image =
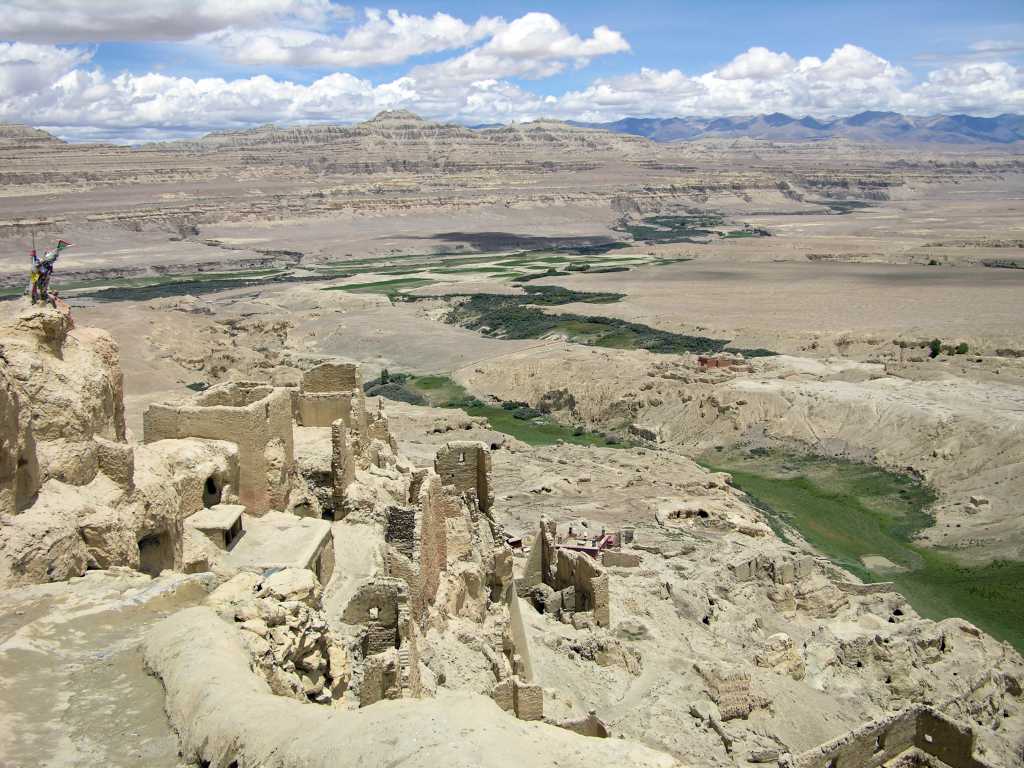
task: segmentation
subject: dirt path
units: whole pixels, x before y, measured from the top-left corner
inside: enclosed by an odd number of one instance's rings
[[[155,580],[138,573],[96,571],[70,582],[29,587],[0,594],[0,601],[6,607],[0,628],[0,723],[0,766],[59,766],[66,768],[123,767],[176,768],[180,765],[177,737],[170,727],[163,711],[163,692],[160,683],[145,672],[139,644],[152,624],[175,610],[198,603],[206,594],[210,574],[193,576],[174,575]]]

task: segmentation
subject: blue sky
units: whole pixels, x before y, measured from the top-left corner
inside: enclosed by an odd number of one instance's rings
[[[379,4],[381,8],[396,8],[406,13],[430,16],[439,11],[468,21],[483,16],[517,17],[532,11],[548,11],[579,33],[603,24],[622,32],[634,48],[631,52],[608,57],[544,81],[545,91],[554,93],[583,86],[596,76],[623,74],[642,66],[698,73],[721,66],[749,47],[760,46],[798,56],[818,55],[852,42],[914,72],[926,72],[937,58],[969,54],[971,44],[989,40],[1020,42],[1020,49],[1003,58],[1019,64],[1024,60],[1024,1],[1007,0],[953,3],[916,0],[862,0],[858,2],[831,0],[735,0],[719,2],[672,2],[665,0],[630,2],[562,2],[544,5],[528,2],[479,3],[471,2],[410,2]],[[215,55],[197,58],[194,51],[180,45],[152,43],[106,43],[98,48],[95,62],[113,71],[125,70],[140,74],[160,66],[162,71],[194,77],[208,76],[239,77],[262,72],[307,83],[334,70],[330,68],[308,68],[224,65]],[[350,68],[374,79],[395,79],[408,68],[401,66]],[[442,60],[445,52],[411,58],[416,63]],[[331,26],[341,31],[359,18],[337,22]]]
[[[828,116],[878,108],[921,114],[960,111],[981,114],[1024,110],[1024,1],[980,0],[976,2],[737,0],[712,3],[649,1],[528,3],[406,2],[367,7],[324,0],[166,0],[146,5],[118,0],[0,0],[0,13],[11,36],[0,44],[0,118],[54,127],[68,136],[140,139],[247,125],[256,114],[280,122],[351,121],[385,108],[408,108],[434,118],[470,123],[551,117],[602,120],[630,115],[741,114],[775,111]],[[225,81],[214,88],[195,84],[207,77]]]

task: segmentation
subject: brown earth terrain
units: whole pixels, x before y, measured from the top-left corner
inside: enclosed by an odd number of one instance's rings
[[[762,504],[693,460],[715,450],[797,450],[912,475],[935,494],[915,543],[971,567],[1024,560],[1020,505],[1024,487],[1024,166],[1019,147],[908,145],[708,139],[671,145],[548,121],[486,131],[428,123],[407,113],[385,113],[362,125],[252,130],[135,148],[67,144],[25,127],[0,130],[0,421],[0,712],[0,765],[367,765],[383,760],[474,765],[1024,765],[1023,661],[1017,650],[962,618],[925,619],[889,581],[866,582],[822,556],[810,536],[782,535]],[[518,439],[478,412],[371,397],[362,389],[383,371],[446,375],[482,405],[542,408],[546,420],[628,441],[627,447]],[[59,311],[30,307],[22,295],[33,236],[39,249],[61,236],[76,244],[59,259],[52,286],[70,306],[74,329]],[[520,303],[473,323],[464,314],[478,296]],[[726,342],[747,356],[685,349],[683,337]],[[619,533],[616,546],[594,558],[573,547]],[[872,552],[863,561],[879,575],[902,567]],[[544,286],[574,290],[563,303],[545,303]]]

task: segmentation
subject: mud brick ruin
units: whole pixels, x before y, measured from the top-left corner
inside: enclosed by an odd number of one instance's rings
[[[198,395],[193,402],[183,405],[153,404],[144,413],[144,442],[151,443],[163,440],[193,437],[229,442],[237,446],[239,474],[238,497],[249,513],[256,515],[288,506],[289,478],[294,462],[291,397],[288,390],[253,382],[230,382],[213,387]],[[213,496],[224,490],[212,485]]]
[[[310,368],[294,388],[242,381],[220,384],[181,402],[152,404],[144,414],[144,441],[135,445],[127,441],[117,351],[102,332],[79,329],[72,345],[65,315],[38,308],[4,329],[3,352],[8,368],[0,369],[0,507],[5,531],[0,543],[0,583],[5,587],[79,578],[91,570],[135,568],[161,581],[177,571],[208,584],[208,596],[156,623],[143,646],[147,666],[164,684],[169,722],[180,736],[183,760],[209,765],[256,764],[268,728],[278,744],[301,745],[310,728],[326,736],[316,749],[362,749],[363,739],[406,724],[455,730],[485,704],[511,753],[558,744],[562,752],[609,764],[669,765],[658,754],[625,740],[605,738],[613,731],[596,713],[545,713],[545,700],[554,701],[535,663],[536,631],[534,607],[570,626],[572,656],[639,677],[643,657],[621,641],[647,632],[612,612],[612,580],[643,573],[653,551],[632,543],[632,531],[561,536],[556,521],[543,517],[527,552],[514,551],[496,513],[491,447],[480,441],[449,441],[437,450],[432,466],[417,466],[402,455],[380,403],[367,405],[357,365],[329,362]],[[719,580],[697,604],[659,583],[655,599],[709,627],[727,590],[761,591],[777,609],[829,618],[858,598],[888,599],[887,585],[842,583],[821,562],[780,545],[737,549],[717,559]],[[791,768],[867,768],[921,765],[984,768],[973,729],[935,708],[915,705],[798,754],[767,750],[757,760]],[[745,665],[699,659],[691,666],[703,684],[709,709],[693,708],[729,751],[733,743],[722,722],[741,722],[769,704],[756,679],[767,671],[797,683],[809,666],[793,638],[778,631],[756,647]],[[710,475],[700,493],[722,491],[726,513],[700,499],[655,517],[662,526],[700,525],[760,541],[764,527],[740,517],[720,475]],[[458,654],[472,652],[487,661],[473,699],[446,698],[446,710],[426,707],[448,674],[460,675]],[[890,653],[866,641],[838,638],[833,645],[839,666]],[[306,759],[286,746],[279,764],[298,767]],[[22,386],[32,369],[34,397]],[[1017,684],[1009,677],[996,682],[1007,691]],[[678,557],[680,571],[692,568],[684,555]]]
[[[361,375],[358,366],[353,364],[325,363],[304,372],[298,389],[292,389],[295,419],[298,425],[310,427],[328,427],[338,419],[343,420],[346,426],[360,428],[366,424],[365,399]]]
[[[916,706],[891,716],[869,723],[845,735],[811,750],[779,761],[780,768],[878,768],[885,765],[894,768],[912,768],[916,766],[947,766],[951,768],[990,768],[990,764],[975,757],[975,736],[972,730],[927,706]]]
[[[448,442],[438,453],[435,462],[435,470],[445,484],[453,487],[460,493],[469,494],[474,498],[479,511],[486,514],[490,511],[494,501],[489,479],[491,468],[491,458],[487,447],[477,442]]]
[[[530,552],[522,587],[527,590],[543,584],[553,592],[545,598],[545,610],[556,610],[568,616],[574,625],[587,623],[591,618],[597,626],[608,627],[611,622],[608,586],[609,577],[602,564],[589,555],[559,545],[557,528],[554,522],[542,518],[536,538]]]

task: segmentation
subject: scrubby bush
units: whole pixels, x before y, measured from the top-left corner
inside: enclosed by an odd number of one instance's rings
[[[383,397],[390,400],[407,403],[415,405],[426,405],[427,401],[418,393],[398,383],[393,381],[382,385],[378,383],[366,390],[366,394],[372,397]]]
[[[522,420],[530,420],[541,417],[544,415],[538,410],[528,406],[526,407],[519,407],[512,411],[512,414],[514,418]]]
[[[965,342],[960,342],[955,349],[955,353],[958,355],[963,355],[969,353],[969,345]]]
[[[938,339],[933,339],[928,346],[930,351],[929,353],[931,358],[936,358],[940,354],[942,347],[942,342]]]
[[[453,408],[461,408],[465,409],[474,408],[481,408],[486,407],[486,403],[471,395],[463,395],[465,396],[455,397],[450,399],[443,404],[442,407]]]

